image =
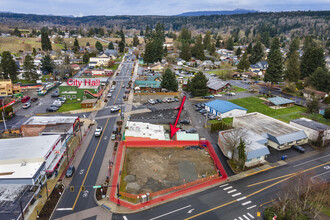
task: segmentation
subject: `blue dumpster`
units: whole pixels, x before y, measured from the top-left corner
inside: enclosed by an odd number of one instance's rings
[[[287,157],[287,155],[282,155],[281,158],[283,160],[285,160]]]

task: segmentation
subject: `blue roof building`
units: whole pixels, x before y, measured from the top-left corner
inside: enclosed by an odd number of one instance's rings
[[[222,118],[232,117],[244,115],[247,113],[247,109],[230,102],[221,100],[215,100],[205,104],[205,109],[211,113]]]
[[[274,98],[269,98],[268,100],[271,104],[272,105],[277,107],[275,108],[280,107],[286,107],[293,106],[295,102],[292,100],[281,97],[272,97]]]

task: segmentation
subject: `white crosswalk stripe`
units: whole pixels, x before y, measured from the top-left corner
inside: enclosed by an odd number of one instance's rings
[[[240,193],[233,194],[232,197],[235,197],[242,194],[243,193],[238,192]]]
[[[244,218],[248,220],[251,220],[245,215],[243,215]]]
[[[248,210],[256,207],[256,205],[252,205],[254,206],[251,206],[247,208]]]
[[[232,188],[234,187],[230,186],[225,188],[222,190],[227,190]]]
[[[246,197],[240,197],[242,198],[238,198],[237,201],[240,201],[246,199]]]
[[[226,192],[229,193],[229,194],[237,191],[236,189]]]
[[[253,220],[254,218],[254,216],[249,213],[247,213]]]
[[[241,204],[244,206],[253,202],[249,201],[248,201],[244,203]]]
[[[221,188],[229,185],[230,184],[224,184],[222,185],[218,186]]]

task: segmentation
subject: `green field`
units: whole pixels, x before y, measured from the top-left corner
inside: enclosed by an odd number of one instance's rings
[[[113,70],[113,71],[117,70],[117,69],[119,65],[120,64],[113,64],[115,65],[110,68],[104,68],[106,69]]]
[[[317,114],[310,114],[306,113],[306,108],[298,106],[288,107],[290,108],[278,109],[273,109],[268,107],[267,105],[263,104],[264,101],[255,97],[248,97],[246,98],[242,98],[229,101],[238,105],[247,109],[248,109],[248,113],[253,112],[259,112],[266,115],[270,116],[283,121],[289,123],[290,121],[291,120],[299,118],[304,117],[310,118],[325,124],[330,125],[330,120],[328,120],[324,119],[321,115]]]
[[[57,111],[60,112],[64,112],[74,110],[81,109],[81,103],[69,103],[67,104],[63,104],[59,110]]]

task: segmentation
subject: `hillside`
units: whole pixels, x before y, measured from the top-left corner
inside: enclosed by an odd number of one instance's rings
[[[228,15],[239,14],[254,13],[259,11],[253,10],[239,9],[235,9],[235,10],[217,11],[203,11],[187,12],[177,15],[178,16],[201,16],[218,15]]]

